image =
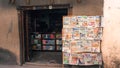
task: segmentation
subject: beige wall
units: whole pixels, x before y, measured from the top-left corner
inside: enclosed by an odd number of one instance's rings
[[[19,63],[20,57],[20,49],[19,38],[18,25],[18,21],[17,12],[14,6],[12,6],[8,5],[7,0],[3,0],[3,1],[0,0],[1,1],[0,4],[0,48],[4,49],[9,51],[15,55],[18,63]]]
[[[54,4],[71,4],[69,5],[73,6],[73,11],[72,9],[73,15],[102,15],[103,13],[103,0],[91,0],[93,1],[89,0],[81,0],[81,2],[79,3],[75,2],[78,0],[53,0],[55,1]],[[51,4],[50,0],[31,0],[30,6],[31,5],[42,5]],[[17,3],[17,4],[22,5],[26,5],[26,0],[19,0],[21,1],[18,0]]]
[[[103,40],[102,50],[104,59],[105,67],[106,68],[120,68],[120,18],[119,20],[120,16],[120,0],[105,0],[104,3],[104,23],[105,23]]]
[[[81,3],[74,3],[73,6],[73,15],[103,15],[103,0],[81,0]]]
[[[0,0],[0,48],[6,49],[13,53],[14,53],[17,58],[17,63],[20,64],[20,46],[19,37],[18,24],[18,20],[17,11],[15,6],[23,6],[23,5],[25,6],[26,5],[25,1],[27,0],[16,0],[16,5],[12,5],[8,4],[8,0]],[[81,2],[79,3],[76,2],[76,0],[55,0],[55,4],[69,4],[74,7],[72,9],[72,14],[75,15],[102,15],[103,13],[102,14],[103,10],[103,0],[81,0]],[[50,4],[50,2],[49,2],[50,0],[31,0],[31,4],[29,5],[43,5]]]

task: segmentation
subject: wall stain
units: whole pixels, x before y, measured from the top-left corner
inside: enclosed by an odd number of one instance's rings
[[[13,28],[13,20],[11,20],[11,22],[9,26],[7,34],[7,37],[8,39],[8,35],[12,32]]]
[[[17,63],[17,59],[15,55],[15,54],[10,51],[6,49],[0,48],[0,64],[4,64],[7,65],[5,64],[10,65],[16,65]]]

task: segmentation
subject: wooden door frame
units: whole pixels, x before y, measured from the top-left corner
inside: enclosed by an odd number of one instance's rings
[[[43,5],[39,6],[19,6],[17,7],[18,13],[18,21],[19,31],[20,45],[20,63],[21,65],[25,63],[26,62],[25,59],[25,51],[24,38],[24,11],[27,10],[38,10],[45,9],[49,9],[49,5]],[[54,7],[51,9],[65,9],[63,8],[68,9],[68,15],[72,15],[72,6],[69,5],[71,4],[58,4],[56,5],[51,5]]]
[[[25,60],[24,59],[25,54],[24,56],[24,30],[23,32],[24,28],[23,24],[24,26],[23,19],[23,10],[18,10],[18,24],[19,32],[20,44],[20,65],[24,64]]]

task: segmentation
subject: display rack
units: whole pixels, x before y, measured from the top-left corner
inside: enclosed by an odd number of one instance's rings
[[[101,47],[102,36],[103,28],[101,25],[101,17],[99,16],[64,16],[63,19],[63,23],[62,36],[63,46],[62,50],[63,60],[63,65],[62,65],[64,68],[64,64],[71,65],[90,66],[93,65],[97,65],[101,68],[102,64],[102,60]]]
[[[37,51],[62,51],[62,35],[59,33],[48,33],[44,34],[44,33],[35,32],[31,34],[31,42],[32,50]]]

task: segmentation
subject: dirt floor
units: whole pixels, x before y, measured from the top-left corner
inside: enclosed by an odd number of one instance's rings
[[[56,64],[62,64],[62,53],[60,52],[33,52],[33,57],[31,61],[32,62],[43,64],[51,64],[49,63]]]
[[[34,52],[33,55],[33,57],[30,63],[27,64],[30,65],[37,65],[42,66],[53,67],[53,68],[55,67],[59,68],[63,68],[63,67],[64,66],[64,68],[103,68],[104,67],[94,66],[78,66],[74,65],[76,66],[70,65],[65,65],[62,66],[62,53],[60,52]]]

